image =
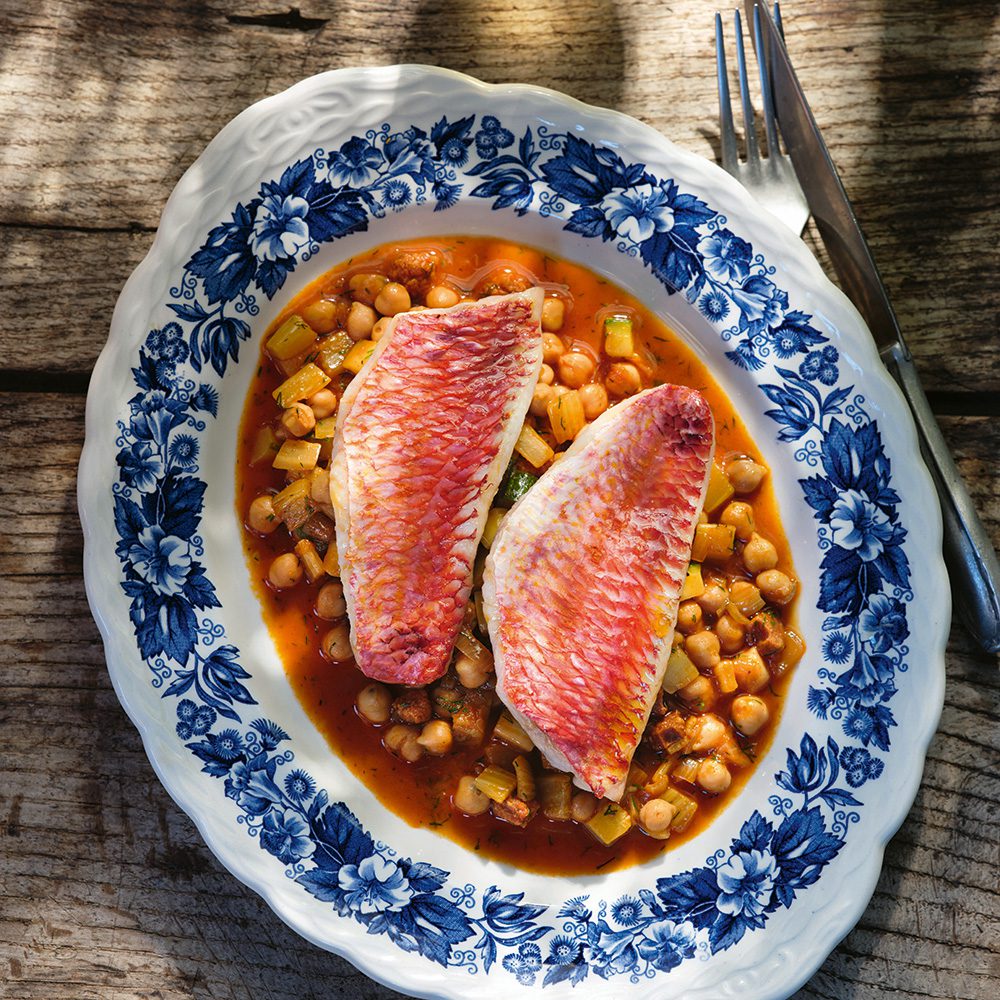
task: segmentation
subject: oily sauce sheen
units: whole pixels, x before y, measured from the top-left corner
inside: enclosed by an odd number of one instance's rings
[[[581,823],[548,821],[540,813],[523,829],[499,821],[488,812],[473,818],[452,807],[452,794],[461,775],[469,774],[483,750],[478,747],[407,763],[382,747],[382,731],[361,717],[354,706],[358,692],[369,683],[352,662],[332,663],[321,653],[320,640],[331,623],[317,618],[313,608],[317,586],[304,584],[278,591],[267,582],[268,567],[275,557],[291,549],[289,535],[282,529],[265,536],[245,530],[244,545],[252,580],[268,626],[296,696],[338,756],[384,805],[413,826],[433,829],[469,849],[518,867],[548,874],[586,874],[617,869],[647,860],[698,834],[737,793],[754,767],[736,768],[729,791],[714,797],[694,788],[685,791],[699,800],[698,813],[684,832],[659,841],[644,834],[637,826],[612,846],[601,845]],[[320,278],[291,302],[271,328],[332,290],[341,291],[345,274],[379,270],[379,263],[397,248],[434,249],[444,256],[445,272],[437,278],[460,290],[471,290],[497,268],[506,268],[559,295],[568,304],[561,335],[569,347],[580,341],[600,356],[602,329],[599,318],[611,308],[628,310],[639,319],[637,335],[653,367],[653,383],[678,383],[698,389],[708,401],[715,419],[717,461],[729,453],[759,454],[733,407],[696,355],[633,297],[582,266],[531,249],[489,238],[443,237],[384,246],[350,260]],[[261,350],[261,361],[245,406],[240,429],[236,470],[236,507],[242,522],[254,497],[280,490],[286,479],[266,461],[252,465],[250,459],[259,427],[275,424],[276,408],[271,393],[284,379]],[[792,566],[768,476],[752,498],[757,531],[775,544],[782,568]],[[788,673],[757,693],[770,709],[770,721],[753,739],[757,759],[771,742]],[[732,694],[718,699],[711,711],[726,719]],[[786,626],[790,624],[790,608],[781,615]]]

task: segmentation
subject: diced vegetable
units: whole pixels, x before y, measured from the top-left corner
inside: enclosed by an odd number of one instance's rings
[[[476,613],[476,623],[480,633],[484,635],[488,634],[488,623],[485,612],[484,601],[481,590],[476,589],[474,596],[474,602]]]
[[[663,678],[662,685],[664,691],[668,694],[672,694],[684,687],[699,676],[699,672],[683,648],[679,646],[672,649]]]
[[[748,616],[753,616],[765,606],[765,602],[758,589],[752,584],[744,580],[734,580],[728,588],[729,596],[729,614],[734,608],[739,610],[745,618],[737,619],[742,624],[748,624]]]
[[[308,350],[315,342],[317,338],[316,332],[298,315],[292,315],[283,323],[267,342],[267,350],[275,358],[281,360],[287,360]]]
[[[648,772],[634,761],[631,762],[625,785],[630,788],[640,787],[645,785],[649,777]]]
[[[612,315],[605,318],[604,323],[605,344],[604,348],[605,352],[609,357],[622,358],[631,358],[635,351],[632,321],[631,317],[627,315]]]
[[[313,430],[313,437],[320,440],[332,439],[335,436],[337,416],[329,416],[318,420]]]
[[[515,451],[523,457],[532,465],[537,468],[547,463],[553,458],[554,452],[547,442],[536,433],[533,428],[526,424],[522,428],[515,445]]]
[[[661,795],[664,790],[668,787],[670,775],[674,765],[674,761],[665,761],[659,765],[647,782],[644,789],[647,794],[655,797]]]
[[[799,635],[793,631],[786,629],[784,633],[785,643],[783,649],[772,656],[770,661],[772,671],[776,676],[780,676],[793,667],[800,661],[805,652],[805,644]]]
[[[689,824],[697,811],[698,806],[696,801],[688,796],[672,788],[668,788],[661,797],[675,807],[677,812],[671,824],[670,829],[675,832],[682,832]]]
[[[281,407],[286,408],[316,393],[330,383],[330,377],[321,369],[309,361],[280,385],[272,394],[277,403]]]
[[[304,567],[307,578],[310,583],[314,582],[325,574],[323,562],[319,555],[313,542],[308,539],[302,539],[294,547],[295,552],[299,557]]]
[[[474,783],[477,788],[495,802],[501,803],[505,801],[516,787],[517,779],[514,774],[502,768],[491,765],[485,768],[475,779]]]
[[[555,772],[550,772],[539,775],[536,781],[541,808],[543,815],[552,820],[562,821],[569,820],[571,815],[572,785],[571,777],[567,774]]]
[[[255,439],[250,459],[250,464],[254,465],[266,459],[272,461],[280,446],[279,441],[270,426],[260,427]]]
[[[519,755],[513,759],[513,766],[517,781],[516,790],[516,796],[523,801],[528,802],[534,800],[536,795],[536,789],[534,777],[530,763],[524,755]]]
[[[507,512],[506,510],[498,507],[494,507],[489,511],[481,540],[481,542],[487,549],[491,548],[494,539]]]
[[[340,572],[339,555],[335,544],[331,542],[328,547],[324,556],[323,565],[325,572],[329,575],[335,577],[340,577]]]
[[[534,745],[530,737],[519,724],[512,717],[509,713],[503,712],[498,719],[493,732],[493,736],[519,748],[525,752],[532,750]]]
[[[612,802],[606,802],[602,801],[596,813],[585,825],[597,839],[607,846],[612,844],[626,834],[634,824],[632,817],[628,810]]]
[[[558,443],[562,443],[573,440],[586,423],[582,402],[578,392],[571,390],[561,395],[552,398],[547,405],[547,412],[554,437]]]
[[[719,689],[722,694],[726,694],[731,693],[737,689],[734,665],[732,661],[727,659],[722,659],[713,669]]]
[[[456,638],[455,644],[458,649],[478,665],[488,663],[492,669],[493,657],[491,651],[476,638],[468,627],[463,627]]]
[[[310,484],[308,479],[298,479],[291,483],[273,497],[272,504],[275,516],[285,524],[290,530],[294,530],[307,521],[315,511],[315,507],[310,495]]]
[[[524,496],[537,481],[538,477],[524,471],[511,468],[508,472],[501,486],[495,501],[498,507],[510,508],[523,496]]]
[[[699,597],[703,594],[706,588],[702,574],[702,569],[700,563],[693,562],[688,565],[687,573],[680,596],[680,600],[683,601]]]
[[[368,340],[361,340],[354,344],[348,352],[343,361],[343,365],[344,369],[354,374],[359,373],[370,356],[376,345],[374,341]]]
[[[709,479],[704,506],[705,513],[711,513],[734,495],[734,489],[728,477],[721,467],[713,462]]]
[[[699,524],[696,529],[691,555],[692,561],[701,562],[707,559],[714,560],[726,560],[733,552],[735,541],[735,529],[733,525],[710,524]]]
[[[319,443],[298,439],[289,439],[283,443],[272,463],[273,468],[286,471],[307,471],[315,467],[318,461],[321,448]]]
[[[316,363],[332,378],[344,371],[344,360],[355,343],[345,331],[336,331],[319,342],[317,353]]]
[[[695,757],[682,757],[671,772],[674,779],[684,781],[691,784],[695,783],[700,760]]]

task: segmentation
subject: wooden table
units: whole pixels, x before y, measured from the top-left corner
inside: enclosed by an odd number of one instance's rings
[[[485,80],[539,83],[638,116],[691,150],[712,158],[718,149],[710,5],[703,2],[496,0],[312,2],[291,12],[276,2],[3,0],[0,102],[0,429],[0,636],[0,997],[135,1000],[145,998],[395,997],[339,959],[302,942],[218,864],[155,778],[132,727],[114,697],[84,594],[75,489],[88,375],[104,341],[115,296],[150,244],[161,207],[177,179],[221,126],[246,105],[317,71],[351,65],[422,62],[464,70]],[[1000,543],[1000,284],[997,243],[1000,232],[1000,11],[989,0],[787,0],[788,43],[879,262],[936,412],[995,541]],[[947,701],[914,808],[887,851],[883,874],[865,916],[800,993],[804,997],[1000,997],[1000,726],[1000,679],[995,658],[979,653],[957,623],[947,650]]]

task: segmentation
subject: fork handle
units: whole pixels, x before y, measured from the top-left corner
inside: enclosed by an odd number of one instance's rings
[[[957,611],[978,644],[989,653],[1000,653],[1000,566],[991,541],[978,515],[935,419],[909,353],[902,344],[895,344],[886,354],[884,360],[907,400],[915,420],[922,453],[933,478],[941,505],[944,525],[944,555],[949,571]]]

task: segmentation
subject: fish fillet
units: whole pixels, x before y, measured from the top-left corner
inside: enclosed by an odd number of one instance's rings
[[[666,666],[695,528],[703,505],[714,448],[714,425],[709,407],[699,392],[673,384],[647,390],[609,409],[580,434],[566,453],[511,510],[500,527],[486,563],[483,594],[496,665],[498,695],[554,767],[573,772],[576,784],[603,798],[620,799],[633,755],[644,730]]]
[[[485,298],[474,303],[397,315],[341,399],[331,464],[331,500],[334,507],[338,552],[356,662],[365,675],[385,682],[418,685],[433,681],[446,671],[471,592],[474,560],[490,506],[510,458],[533,394],[542,361],[540,315],[544,292],[535,288],[525,293]]]

